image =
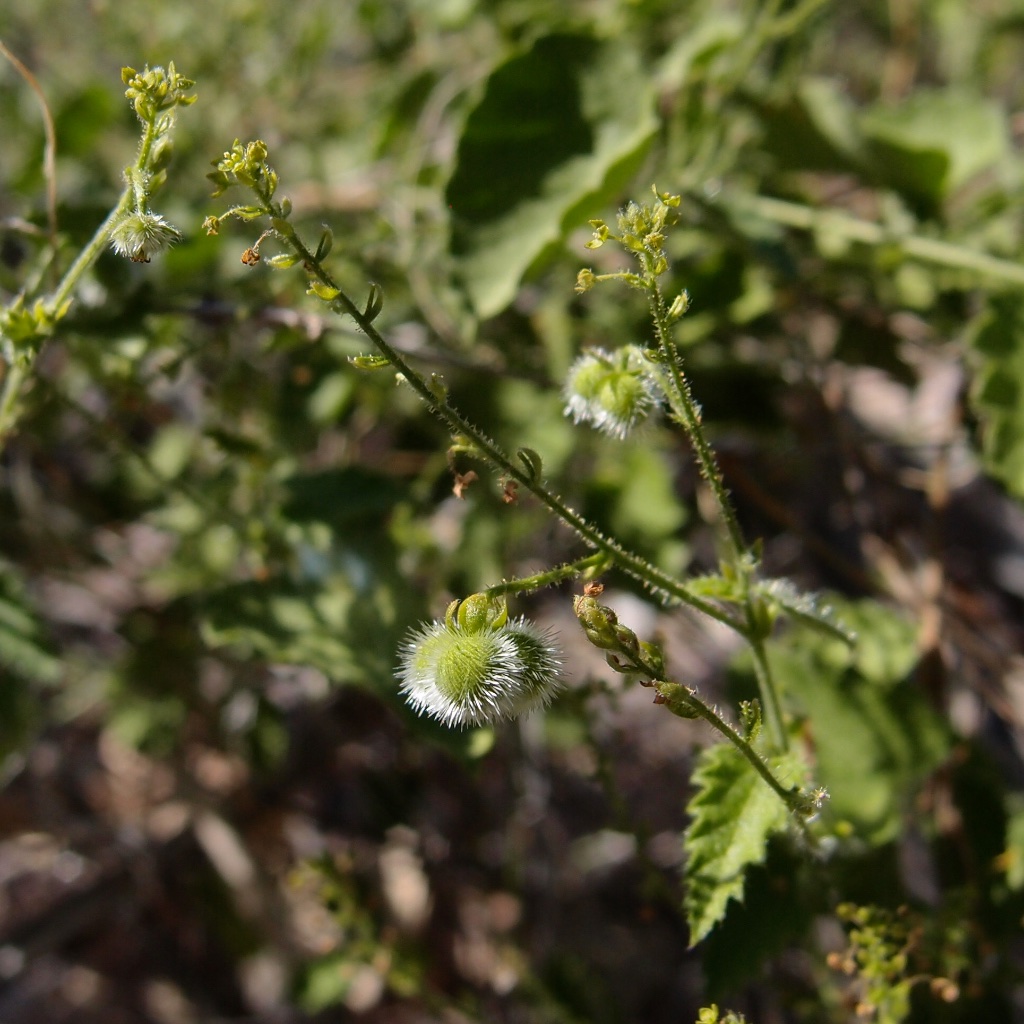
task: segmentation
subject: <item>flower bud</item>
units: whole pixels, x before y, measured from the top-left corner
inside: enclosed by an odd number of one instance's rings
[[[575,291],[582,294],[591,289],[595,285],[596,277],[592,270],[588,268],[584,268],[579,271],[575,287]]]
[[[619,644],[616,634],[617,618],[612,609],[599,604],[594,597],[584,595],[574,598],[574,611],[589,641],[596,647],[603,650],[618,650]]]
[[[468,597],[457,606],[457,621],[459,628],[469,633],[478,633],[490,629],[496,629],[506,624],[508,620],[507,606],[503,598],[496,598],[484,593],[478,593]]]
[[[570,369],[564,392],[566,401],[565,414],[571,415],[576,423],[585,422],[614,437],[624,438],[631,429],[647,418],[655,404],[655,387],[649,372],[649,365],[638,346],[626,346],[611,354],[599,349],[591,349],[576,360]]]
[[[149,262],[151,256],[179,241],[181,237],[180,233],[160,215],[135,211],[128,215],[115,226],[111,234],[111,244],[117,253],[136,262]]]

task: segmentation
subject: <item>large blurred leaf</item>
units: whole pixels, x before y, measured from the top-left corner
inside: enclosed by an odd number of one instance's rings
[[[971,401],[983,424],[983,453],[986,469],[1018,497],[1024,498],[1024,393],[1021,388],[1024,377],[1024,297],[1017,293],[992,297],[972,339],[973,347],[982,359],[971,394]]]
[[[766,148],[777,155],[785,167],[804,169],[847,170],[860,168],[862,160],[862,140],[856,125],[854,109],[848,97],[830,79],[809,76],[799,82],[795,91],[782,103],[766,104],[761,111],[767,131],[765,142]]]
[[[283,511],[287,519],[298,522],[323,522],[336,527],[350,527],[362,522],[377,524],[392,510],[403,492],[398,480],[357,466],[350,466],[320,472],[296,474],[285,481],[286,496]]]
[[[39,710],[35,685],[55,683],[61,676],[60,662],[48,649],[44,634],[18,573],[13,566],[0,562],[0,759],[17,750],[26,738]]]
[[[600,525],[632,547],[652,558],[667,571],[681,571],[689,554],[681,530],[689,518],[676,490],[671,453],[664,449],[660,435],[652,431],[626,443],[603,446],[586,485],[584,512]]]
[[[376,580],[374,570],[354,556],[350,573],[333,573],[314,583],[296,583],[282,578],[230,585],[209,596],[202,627],[206,641],[215,646],[229,645],[244,654],[255,655],[269,661],[305,665],[319,669],[332,680],[343,683],[363,683],[382,689],[393,685],[393,666],[403,623],[396,620],[397,589],[385,580]],[[360,588],[353,581],[367,584]]]
[[[706,12],[702,19],[692,30],[679,35],[659,62],[657,72],[661,87],[666,90],[681,88],[696,71],[723,52],[735,47],[747,29],[744,18],[734,11],[713,10]]]
[[[940,717],[908,679],[916,660],[914,626],[890,609],[870,600],[856,603],[833,601],[839,618],[859,638],[853,647],[803,627],[792,627],[780,641],[772,643],[770,655],[777,679],[789,703],[808,716],[816,761],[813,777],[830,792],[825,812],[868,843],[883,844],[897,835],[902,814],[920,781],[941,762],[948,749],[950,739]]]
[[[1007,154],[1008,136],[1005,115],[1000,106],[992,101],[961,91],[919,91],[900,106],[878,106],[865,113],[860,121],[860,127],[867,139],[874,173],[882,181],[902,191],[912,200],[934,206],[978,173],[997,164]]]
[[[651,82],[634,50],[623,39],[607,45],[587,36],[555,35],[537,40],[531,49],[510,59],[492,72],[482,99],[468,117],[459,143],[456,166],[445,192],[452,216],[452,247],[473,306],[480,316],[496,315],[512,300],[524,272],[569,229],[606,203],[629,178],[657,127]]]

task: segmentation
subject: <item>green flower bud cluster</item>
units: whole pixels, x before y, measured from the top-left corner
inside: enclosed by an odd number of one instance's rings
[[[627,345],[611,353],[595,348],[584,353],[571,366],[564,390],[565,406],[564,413],[578,423],[585,422],[611,436],[622,439],[635,427],[647,419],[657,403],[658,393],[648,360],[639,346]]]
[[[179,74],[172,62],[166,67],[145,68],[141,73],[130,67],[122,67],[122,80],[127,87],[125,94],[145,127],[136,164],[125,169],[126,195],[119,210],[125,212],[110,228],[109,241],[115,252],[135,262],[150,262],[152,256],[180,240],[182,234],[162,216],[150,211],[151,198],[166,181],[166,170],[173,152],[172,131],[176,106],[190,106],[198,97],[186,94],[196,83]]]
[[[67,299],[59,309],[52,309],[44,299],[38,299],[29,307],[22,296],[18,296],[7,306],[0,309],[0,353],[7,364],[13,363],[16,359],[30,357],[40,346],[44,339],[52,335],[55,325],[66,313],[71,301]]]
[[[562,659],[549,634],[522,618],[510,621],[504,600],[485,594],[476,594],[450,605],[443,622],[433,622],[412,632],[401,647],[398,674],[403,695],[417,713],[431,715],[450,727],[481,724],[518,717],[550,702],[561,686],[559,675]]]
[[[667,193],[659,193],[654,189],[655,201],[651,204],[631,202],[617,216],[617,235],[604,221],[594,220],[590,222],[594,230],[592,240],[587,243],[587,248],[594,249],[599,248],[610,240],[618,241],[625,249],[641,259],[646,272],[658,277],[668,270],[668,260],[664,251],[665,229],[670,224],[681,201],[680,196]]]
[[[214,162],[215,170],[206,176],[217,186],[213,196],[219,195],[232,185],[236,184],[251,188],[259,187],[265,194],[267,201],[272,197],[278,186],[278,174],[267,165],[268,149],[266,143],[261,140],[253,140],[243,145],[237,138],[233,144],[231,150],[225,152],[221,158]]]
[[[664,678],[664,658],[660,649],[652,643],[639,640],[634,631],[619,621],[615,612],[610,608],[599,603],[594,595],[585,593],[574,598],[574,611],[589,641],[596,647],[607,652],[606,661],[615,671],[631,674],[636,673],[649,677],[652,681]]]
[[[167,69],[156,67],[151,69],[147,66],[141,73],[130,67],[122,67],[122,81],[128,87],[124,94],[132,104],[141,121],[148,124],[155,124],[158,115],[166,111],[173,111],[174,107],[191,105],[198,98],[194,95],[185,95],[196,83],[177,73],[173,62],[169,62]],[[166,131],[163,127],[157,126],[161,132]]]

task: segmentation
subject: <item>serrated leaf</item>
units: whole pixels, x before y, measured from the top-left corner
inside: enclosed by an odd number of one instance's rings
[[[747,872],[743,903],[731,902],[724,920],[714,929],[701,946],[701,959],[709,998],[723,998],[738,991],[758,977],[766,960],[804,942],[816,912],[820,912],[822,904],[813,897],[819,891],[813,883],[806,883],[806,851],[796,849],[794,844],[770,842],[765,865],[754,866]]]
[[[702,751],[693,779],[697,791],[686,808],[692,819],[684,834],[684,846],[687,856],[685,875],[686,891],[684,902],[690,933],[691,946],[703,939],[724,916],[730,899],[742,900],[747,867],[764,862],[769,836],[786,828],[788,809],[732,744],[720,743]],[[792,757],[785,764],[772,766],[796,781],[804,773],[801,765]]]
[[[526,270],[574,226],[614,196],[635,169],[657,127],[652,84],[636,52],[621,38],[607,44],[584,35],[553,35],[536,40],[532,48],[511,58],[491,72],[482,100],[467,118],[459,144],[455,169],[445,192],[452,216],[452,245],[466,290],[479,317],[494,316],[510,303]]]

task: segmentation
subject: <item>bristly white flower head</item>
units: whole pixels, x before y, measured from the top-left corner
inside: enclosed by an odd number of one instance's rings
[[[433,622],[411,633],[401,647],[398,673],[405,698],[417,713],[433,716],[449,726],[478,725],[517,717],[548,703],[560,687],[559,674],[561,659],[550,634],[523,618],[509,621],[503,600],[477,594],[460,603],[453,601],[443,622]]]
[[[566,404],[564,414],[571,415],[575,423],[586,422],[605,433],[621,439],[649,416],[657,401],[657,389],[651,374],[651,365],[638,346],[627,345],[611,353],[595,348],[584,353],[571,366],[564,390]]]
[[[117,253],[136,262],[148,262],[152,256],[182,239],[180,232],[164,219],[161,215],[136,211],[128,215],[114,227],[111,237],[111,244]]]

